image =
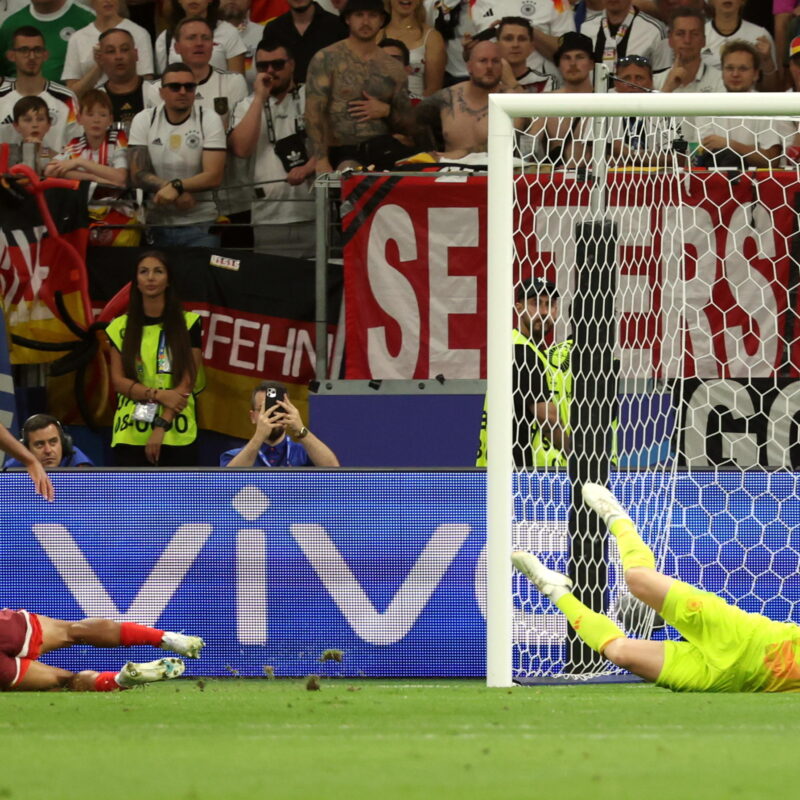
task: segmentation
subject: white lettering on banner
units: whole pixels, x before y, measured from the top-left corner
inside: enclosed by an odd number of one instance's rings
[[[708,318],[704,309],[712,302],[712,291],[716,278],[717,261],[713,222],[708,211],[701,208],[684,206],[680,210],[669,205],[665,210],[662,245],[663,260],[662,317],[660,328],[663,333],[662,356],[663,371],[668,378],[683,376],[687,335],[691,343],[691,350],[697,376],[716,377],[719,373],[719,364],[713,348],[713,342]],[[695,257],[694,277],[686,278],[686,252]]]
[[[208,333],[206,339],[206,344],[203,356],[204,360],[208,361],[212,360],[216,343],[225,344],[231,344],[231,337],[218,334],[218,329],[222,324],[231,325],[234,319],[230,316],[217,313],[207,314],[209,320]]]
[[[403,638],[411,629],[455,557],[471,532],[471,526],[466,524],[444,524],[437,527],[385,611],[379,613],[367,596],[358,580],[325,530],[320,525],[290,525],[290,531],[333,600],[355,633],[366,642],[378,645],[392,644]]]
[[[755,408],[752,399],[745,386],[730,381],[718,380],[710,380],[702,382],[693,393],[687,407],[685,425],[685,443],[684,448],[687,468],[704,468],[708,466],[707,448],[709,415],[721,406],[733,419],[746,420],[755,416]],[[721,458],[732,461],[741,468],[757,467],[759,463],[759,446],[758,437],[753,433],[721,431]]]
[[[87,616],[108,618],[120,621],[133,621],[153,626],[163,612],[213,530],[211,524],[184,524],[179,527],[167,545],[126,612],[121,611],[112,599],[69,532],[64,526],[55,524],[37,524],[32,526],[33,533],[78,604]]]
[[[388,242],[393,241],[397,244],[399,260],[412,261],[417,259],[416,237],[413,223],[407,211],[398,205],[389,204],[381,207],[375,213],[370,230],[366,264],[370,288],[376,302],[394,321],[400,330],[400,346],[396,356],[390,353],[387,341],[387,330],[385,326],[375,327],[367,329],[367,356],[370,372],[388,379],[409,377],[413,375],[419,356],[421,320],[418,303],[413,287],[407,279],[386,260],[386,249]]]
[[[247,349],[253,349],[255,346],[255,341],[242,337],[242,329],[247,328],[251,330],[259,330],[260,323],[242,318],[237,318],[234,324],[233,340],[231,344],[230,365],[234,367],[249,370],[255,369],[255,361],[245,361],[240,356],[240,350]]]
[[[260,373],[264,373],[267,355],[272,352],[281,356],[280,375],[286,377],[299,377],[305,365],[310,370],[314,355],[314,347],[310,332],[303,328],[287,327],[285,344],[269,340],[275,326],[270,324],[201,309],[194,310],[208,321],[203,358],[207,363],[222,362],[235,368]],[[329,335],[328,345],[330,353],[332,339]]]
[[[736,302],[748,315],[754,324],[754,332],[746,338],[747,329],[728,326],[724,328],[729,376],[746,378],[752,375],[769,375],[776,363],[778,343],[778,312],[772,282],[751,266],[751,260],[743,255],[747,252],[746,239],[754,242],[758,248],[753,257],[772,262],[776,254],[771,217],[762,205],[756,204],[748,207],[740,206],[736,208],[729,224],[723,261],[726,279]],[[748,344],[753,349],[752,356],[746,352]],[[753,298],[759,298],[755,304]]]
[[[480,349],[458,349],[451,346],[449,332],[450,316],[458,314],[475,314],[477,310],[477,276],[450,276],[448,258],[450,248],[478,247],[480,230],[478,208],[428,208],[429,275],[430,296],[429,375],[440,375],[476,379],[480,377]]]

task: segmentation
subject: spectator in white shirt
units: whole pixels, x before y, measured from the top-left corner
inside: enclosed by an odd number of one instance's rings
[[[173,12],[167,27],[157,38],[155,44],[155,58],[157,71],[162,71],[167,63],[178,60],[178,54],[174,47],[174,37],[177,24],[185,17],[202,17],[208,20],[214,33],[214,43],[211,61],[212,66],[244,74],[246,46],[236,29],[229,23],[219,17],[219,0],[173,0]]]
[[[476,0],[471,6],[472,19],[478,32],[494,26],[504,17],[513,16],[526,18],[530,23],[534,32],[534,42],[536,49],[536,56],[529,62],[532,67],[544,72],[542,60],[551,61],[558,46],[559,37],[575,30],[573,10],[567,2],[551,0]]]
[[[661,43],[665,36],[664,26],[660,21],[639,11],[630,0],[606,0],[605,11],[601,15],[583,23],[580,32],[590,38],[594,44],[593,54],[595,62],[604,64],[610,72],[614,72],[617,59],[627,55],[639,55],[647,57],[656,71],[668,68],[671,64],[671,58],[663,50]]]
[[[257,76],[253,94],[238,104],[234,112],[233,127],[229,135],[229,146],[233,154],[242,158],[252,158],[252,171],[256,185],[253,192],[252,219],[254,228],[255,252],[278,254],[298,258],[312,258],[315,254],[316,240],[314,202],[309,188],[315,173],[315,160],[310,158],[304,120],[305,94],[303,86],[298,87],[293,80],[294,62],[287,47],[278,42],[264,39],[256,51]]]
[[[761,63],[759,87],[762,91],[773,91],[779,89],[779,72],[776,65],[775,44],[770,33],[763,27],[743,19],[743,11],[747,0],[708,0],[712,11],[712,17],[706,23],[706,44],[703,50],[703,60],[713,66],[720,68],[722,48],[727,42],[742,41],[752,43],[758,52]]]
[[[497,26],[497,41],[504,64],[503,83],[510,87],[518,86],[527,93],[538,93],[554,90],[554,81],[550,75],[530,67],[528,61],[535,49],[532,26],[525,17],[504,17]],[[506,69],[511,73],[506,75]]]
[[[180,62],[168,66],[162,76],[160,92],[162,103],[155,108],[145,108],[132,120],[129,139],[130,184],[153,194],[148,209],[147,223],[159,226],[148,231],[150,242],[160,246],[218,246],[218,238],[209,233],[210,224],[218,217],[216,205],[208,192],[222,184],[226,158],[226,140],[222,121],[218,114],[195,104],[197,82],[190,67]]]
[[[781,154],[781,137],[775,129],[771,120],[762,116],[745,119],[732,117],[696,117],[695,121],[699,141],[706,152],[704,166],[728,166],[764,168],[777,165],[777,160]],[[751,43],[742,41],[731,41],[723,47],[721,56],[723,78],[727,92],[754,92],[759,75],[759,53]]]
[[[674,62],[670,70],[655,76],[654,83],[655,88],[664,92],[721,92],[725,90],[721,71],[705,63],[700,56],[705,45],[705,18],[702,13],[690,8],[679,8],[670,18],[668,32],[668,41],[674,55]]]
[[[100,35],[106,31],[115,28],[128,31],[134,40],[138,56],[137,69],[138,74],[149,80],[153,77],[154,72],[152,46],[149,34],[145,29],[125,18],[119,13],[121,0],[92,0],[92,6],[96,14],[95,20],[84,28],[75,32],[69,39],[62,78],[66,85],[79,96],[88,90],[101,84],[104,76],[98,58]]]

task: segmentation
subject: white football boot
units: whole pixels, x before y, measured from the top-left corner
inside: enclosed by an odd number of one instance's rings
[[[119,685],[127,688],[138,685],[181,677],[185,670],[185,665],[180,658],[168,657],[149,662],[141,663],[127,662],[116,676],[116,680]]]
[[[628,514],[610,490],[601,484],[591,483],[585,483],[582,488],[583,502],[603,519],[607,528],[618,518],[630,519]]]
[[[513,551],[512,556],[512,562],[515,568],[526,576],[544,596],[550,597],[554,590],[560,590],[559,595],[570,589],[573,582],[566,576],[548,568],[534,555],[525,551]]]
[[[205,644],[204,640],[198,636],[187,635],[180,633],[165,631],[159,648],[174,652],[186,657],[195,659],[200,658],[201,652]]]

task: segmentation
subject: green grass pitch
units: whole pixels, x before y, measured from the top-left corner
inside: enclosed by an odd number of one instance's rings
[[[329,798],[333,800],[435,798],[635,798],[639,800],[792,796],[799,772],[797,743],[800,738],[800,698],[796,695],[681,695],[643,685],[587,686],[487,689],[478,681],[390,681],[322,679],[320,691],[307,691],[304,681],[230,679],[199,681],[185,679],[116,694],[0,694],[0,799],[5,800],[163,800],[235,800],[239,798]]]

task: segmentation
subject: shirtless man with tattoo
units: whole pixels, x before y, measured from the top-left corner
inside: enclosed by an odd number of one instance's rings
[[[306,131],[311,142],[312,156],[317,158],[317,174],[361,165],[361,152],[358,146],[376,137],[410,132],[413,117],[406,84],[406,74],[402,65],[379,47],[374,40],[388,18],[381,0],[349,0],[341,14],[350,32],[347,38],[317,52],[309,64],[306,83]]]
[[[502,61],[498,45],[491,41],[478,41],[464,53],[469,79],[445,88],[425,99],[417,108],[419,128],[429,128],[435,141],[439,138],[437,129],[440,122],[444,151],[440,156],[444,159],[460,158],[470,153],[486,152],[488,140],[488,97],[490,93],[500,93],[508,91],[522,91],[520,86],[507,87],[501,83]]]

